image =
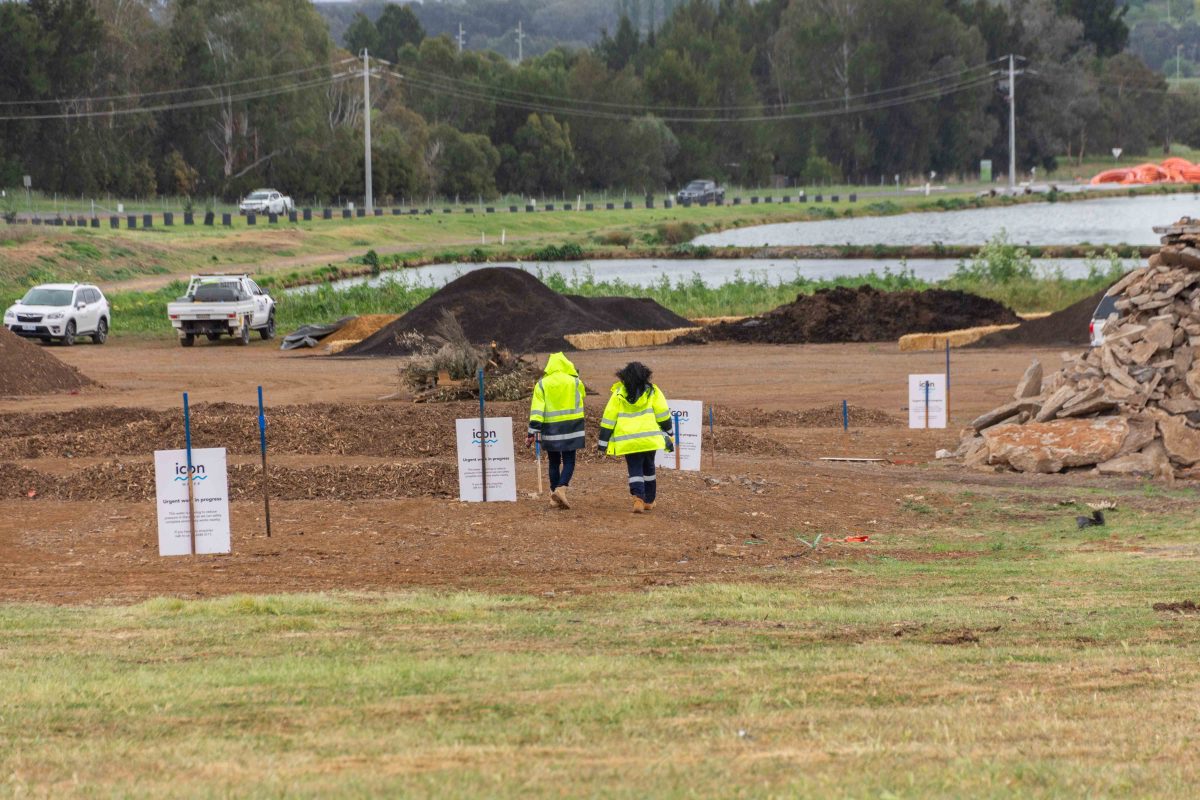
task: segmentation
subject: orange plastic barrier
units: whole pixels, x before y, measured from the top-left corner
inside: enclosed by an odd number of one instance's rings
[[[1171,157],[1158,164],[1146,163],[1126,168],[1116,168],[1103,171],[1091,179],[1090,184],[1095,185],[1109,183],[1128,185],[1142,185],[1171,182],[1173,183],[1200,182],[1200,166],[1180,157]]]

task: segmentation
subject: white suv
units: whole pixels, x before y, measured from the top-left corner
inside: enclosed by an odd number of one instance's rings
[[[84,284],[43,284],[29,290],[24,297],[4,312],[3,325],[18,336],[48,341],[57,339],[65,345],[73,345],[78,337],[88,335],[97,344],[103,344],[107,339],[111,322],[111,311],[108,302],[98,287]]]

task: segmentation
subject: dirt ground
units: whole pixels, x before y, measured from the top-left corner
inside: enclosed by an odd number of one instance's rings
[[[1034,355],[1051,369],[1059,362],[1056,351],[982,350],[955,352],[952,376],[952,428],[944,431],[911,431],[904,427],[906,374],[942,370],[942,353],[899,354],[894,345],[711,345],[577,353],[572,357],[596,395],[587,397],[590,437],[616,368],[635,358],[649,364],[669,397],[699,399],[716,406],[715,461],[706,454],[703,473],[660,473],[660,501],[652,515],[632,516],[622,462],[585,453],[571,488],[572,510],[556,512],[536,491],[534,456],[520,447],[518,503],[469,504],[457,502],[453,419],[475,413],[472,404],[422,405],[377,399],[398,389],[397,359],[338,359],[279,351],[264,342],[245,348],[215,345],[185,350],[168,341],[114,340],[107,345],[56,349],[54,353],[102,385],[76,394],[0,399],[0,601],[132,602],[156,595],[190,596],[320,590],[377,590],[427,586],[557,594],[741,578],[769,581],[812,566],[801,539],[870,536],[872,541],[838,545],[848,559],[894,535],[917,535],[925,523],[905,499],[948,506],[948,487],[964,482],[986,485],[1011,479],[930,465],[939,447],[954,447],[959,425],[1002,401]],[[165,559],[157,556],[152,451],[182,447],[181,395],[185,390],[193,403],[194,445],[229,447],[234,542],[232,555]],[[270,425],[273,538],[265,537],[254,403],[257,385],[265,387]],[[851,429],[806,426],[811,415],[791,413],[841,403],[880,413],[851,415]],[[512,415],[519,433],[526,406],[494,403],[490,415]],[[889,463],[843,463],[822,457],[885,458]],[[1038,478],[1069,485],[1075,478]]]

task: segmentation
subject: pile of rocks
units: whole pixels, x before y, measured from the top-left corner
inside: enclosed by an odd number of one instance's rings
[[[1094,468],[1103,474],[1139,474],[1165,478],[1200,478],[1200,359],[1195,358],[1200,345],[1200,222],[1185,218],[1174,225],[1154,230],[1163,235],[1163,249],[1107,290],[1118,310],[1104,324],[1104,345],[1079,354],[1063,354],[1064,366],[1044,381],[1041,365],[1035,360],[1018,384],[1013,400],[973,420],[957,453],[968,465],[1006,467],[1025,472],[1053,473],[1072,468]]]

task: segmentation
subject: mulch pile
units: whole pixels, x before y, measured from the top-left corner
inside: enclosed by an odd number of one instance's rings
[[[666,330],[689,326],[690,322],[650,299],[610,297],[594,298],[558,294],[525,271],[513,268],[489,268],[470,272],[450,283],[399,319],[339,354],[351,356],[390,356],[409,355],[414,352],[412,333],[434,338],[439,323],[447,311],[457,319],[471,343],[484,345],[494,342],[516,353],[543,352],[574,349],[564,338],[567,334],[617,330]]]
[[[0,326],[0,395],[31,395],[78,390],[95,384],[75,368],[63,363],[34,343],[23,339]]]
[[[974,347],[993,347],[1013,345],[1034,346],[1085,346],[1091,343],[1089,327],[1093,315],[1106,290],[1102,290],[1066,308],[1042,318],[1025,321],[1015,328],[990,334],[969,346]]]
[[[856,289],[841,287],[818,291],[811,295],[798,295],[795,301],[762,315],[731,323],[721,323],[706,328],[703,335],[707,340],[758,343],[821,343],[890,341],[906,334],[937,332],[994,324],[1008,324],[1020,321],[1015,313],[1000,303],[964,292],[939,289],[886,292],[864,285]]]

